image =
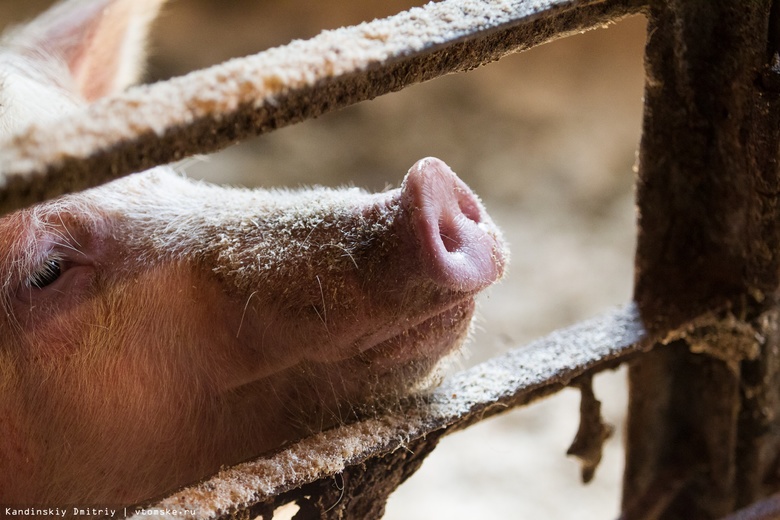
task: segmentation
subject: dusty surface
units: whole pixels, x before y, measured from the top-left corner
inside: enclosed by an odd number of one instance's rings
[[[285,491],[316,480],[319,491],[303,491],[304,496],[316,496],[324,511],[330,511],[336,501],[344,513],[353,512],[355,518],[373,517],[381,507],[373,503],[393,489],[416,469],[417,456],[424,457],[439,441],[444,426],[461,427],[498,414],[517,404],[534,402],[571,382],[581,390],[583,399],[580,407],[582,418],[576,438],[568,452],[582,460],[582,476],[589,482],[602,457],[603,445],[614,429],[603,421],[600,402],[594,397],[591,376],[582,377],[586,370],[636,353],[646,347],[648,338],[634,304],[629,304],[553,332],[525,346],[495,357],[452,375],[429,394],[426,404],[420,406],[408,405],[404,409],[313,435],[277,453],[221,470],[218,475],[175,493],[130,518],[141,518],[155,510],[193,511],[198,518],[214,518],[237,504],[263,503]],[[350,504],[353,500],[368,502],[373,514],[359,513]],[[339,473],[344,480],[343,495],[334,492],[332,476]],[[378,453],[386,454],[366,467],[359,463]],[[370,483],[374,474],[381,484]]]
[[[225,182],[250,185],[353,184],[376,190],[399,182],[407,169],[422,156],[435,155],[447,161],[483,198],[495,221],[503,227],[514,251],[508,278],[482,301],[479,323],[464,366],[630,299],[634,235],[631,169],[640,129],[644,20],[633,18],[614,27],[545,46],[464,75],[451,76],[277,132],[208,159],[188,161],[185,168],[193,177],[208,174]],[[596,378],[596,396],[603,401],[604,413],[617,427],[618,436],[607,444],[605,458],[592,484],[582,487],[576,462],[563,456],[577,429],[578,394],[574,389],[527,409],[513,412],[445,438],[416,475],[393,496],[385,518],[404,519],[495,517],[500,518],[610,518],[617,512],[621,466],[620,422],[626,405],[622,373],[610,373]],[[322,30],[391,14],[411,5],[400,1],[303,4],[299,2],[191,0],[172,4],[158,28],[154,46],[158,57],[149,68],[152,77],[167,77],[299,38],[311,37]],[[0,3],[0,17],[17,19],[49,2],[16,0]]]
[[[9,142],[0,144],[0,207],[6,212],[67,193],[95,186],[124,175],[200,153],[211,153],[239,141],[305,120],[430,79],[491,63],[508,53],[532,47],[560,35],[591,29],[639,11],[639,0],[507,0],[489,3],[478,0],[450,0],[409,9],[387,18],[324,31],[309,40],[296,39],[260,53],[233,59],[151,85],[139,85],[115,96],[97,99],[93,104],[54,123],[42,120],[16,130]]]

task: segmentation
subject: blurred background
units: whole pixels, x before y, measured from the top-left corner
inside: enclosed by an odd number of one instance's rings
[[[476,331],[463,356],[463,368],[630,299],[635,228],[632,172],[641,124],[645,22],[636,16],[609,27],[555,42],[464,74],[448,76],[257,138],[215,155],[188,160],[183,166],[189,176],[245,186],[357,185],[374,191],[398,185],[407,169],[419,158],[431,155],[444,159],[483,199],[494,220],[502,227],[513,251],[508,277],[482,298]],[[594,382],[607,420],[617,427],[594,481],[585,487],[580,483],[578,463],[564,455],[577,430],[579,394],[571,388],[526,409],[515,410],[445,438],[412,479],[392,495],[385,518],[392,520],[496,518],[604,519],[617,517],[622,469],[622,428],[627,400],[623,370],[599,375]],[[154,30],[147,80],[152,82],[316,34],[322,30],[387,16],[421,3],[408,0],[345,0],[333,3],[298,0],[172,0]],[[27,19],[51,4],[52,0],[1,0],[0,25]]]

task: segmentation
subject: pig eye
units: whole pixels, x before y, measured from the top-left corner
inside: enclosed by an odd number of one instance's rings
[[[73,258],[72,247],[68,251],[50,250],[35,263],[29,266],[29,270],[24,275],[17,289],[14,300],[20,307],[20,312],[32,312],[36,309],[55,309],[59,306],[78,301],[85,297],[91,285],[95,268],[89,258]]]
[[[38,270],[30,275],[25,281],[25,286],[41,289],[55,282],[62,275],[62,259],[55,256],[53,256],[48,258]]]

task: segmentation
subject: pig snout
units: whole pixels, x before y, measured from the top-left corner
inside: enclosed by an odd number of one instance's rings
[[[502,276],[506,260],[501,237],[478,198],[464,182],[459,179],[445,163],[435,158],[428,158],[418,161],[410,170],[401,189],[402,206],[413,216],[413,224],[424,260],[423,265],[433,280],[444,287],[463,292],[471,292],[483,289]]]
[[[374,354],[371,371],[395,369],[402,359],[406,362],[418,361],[427,367],[456,345],[468,330],[475,294],[501,277],[508,258],[502,237],[477,197],[440,159],[428,158],[415,163],[398,189],[374,195],[354,190],[328,190],[287,194],[289,199],[270,213],[280,212],[281,217],[253,218],[237,225],[238,231],[227,235],[221,231],[204,254],[226,291],[234,294],[237,307],[244,307],[240,337],[263,356],[248,378],[257,378],[303,361],[334,363],[371,351],[393,354],[380,363]]]
[[[348,352],[361,352],[353,361],[366,363],[372,373],[365,380],[381,378],[384,390],[374,389],[372,393],[381,397],[387,391],[420,379],[432,369],[442,357],[456,349],[468,334],[474,309],[474,295],[501,278],[508,260],[508,253],[502,236],[476,195],[445,163],[435,158],[427,158],[419,161],[410,169],[400,188],[383,195],[390,198],[385,205],[391,208],[390,224],[381,234],[389,244],[376,243],[373,252],[379,259],[364,259],[365,264],[380,263],[379,267],[368,267],[367,272],[377,273],[371,282],[361,281],[361,287],[375,287],[374,294],[362,299],[363,314],[355,320],[345,320],[349,325],[345,331],[357,337]]]

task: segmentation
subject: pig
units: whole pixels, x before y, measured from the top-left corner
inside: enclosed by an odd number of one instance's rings
[[[399,188],[372,195],[359,189],[249,190],[193,182],[165,165],[0,217],[0,281],[0,501],[3,505],[133,504],[200,479],[226,466],[270,451],[315,432],[392,405],[429,382],[439,361],[457,348],[468,334],[478,293],[502,277],[508,258],[505,242],[478,198],[441,160],[427,157],[412,166]],[[67,0],[4,37],[0,54],[0,133],[5,138],[31,125],[56,121],[89,102],[119,92],[137,77],[145,33],[162,2],[158,0]]]

